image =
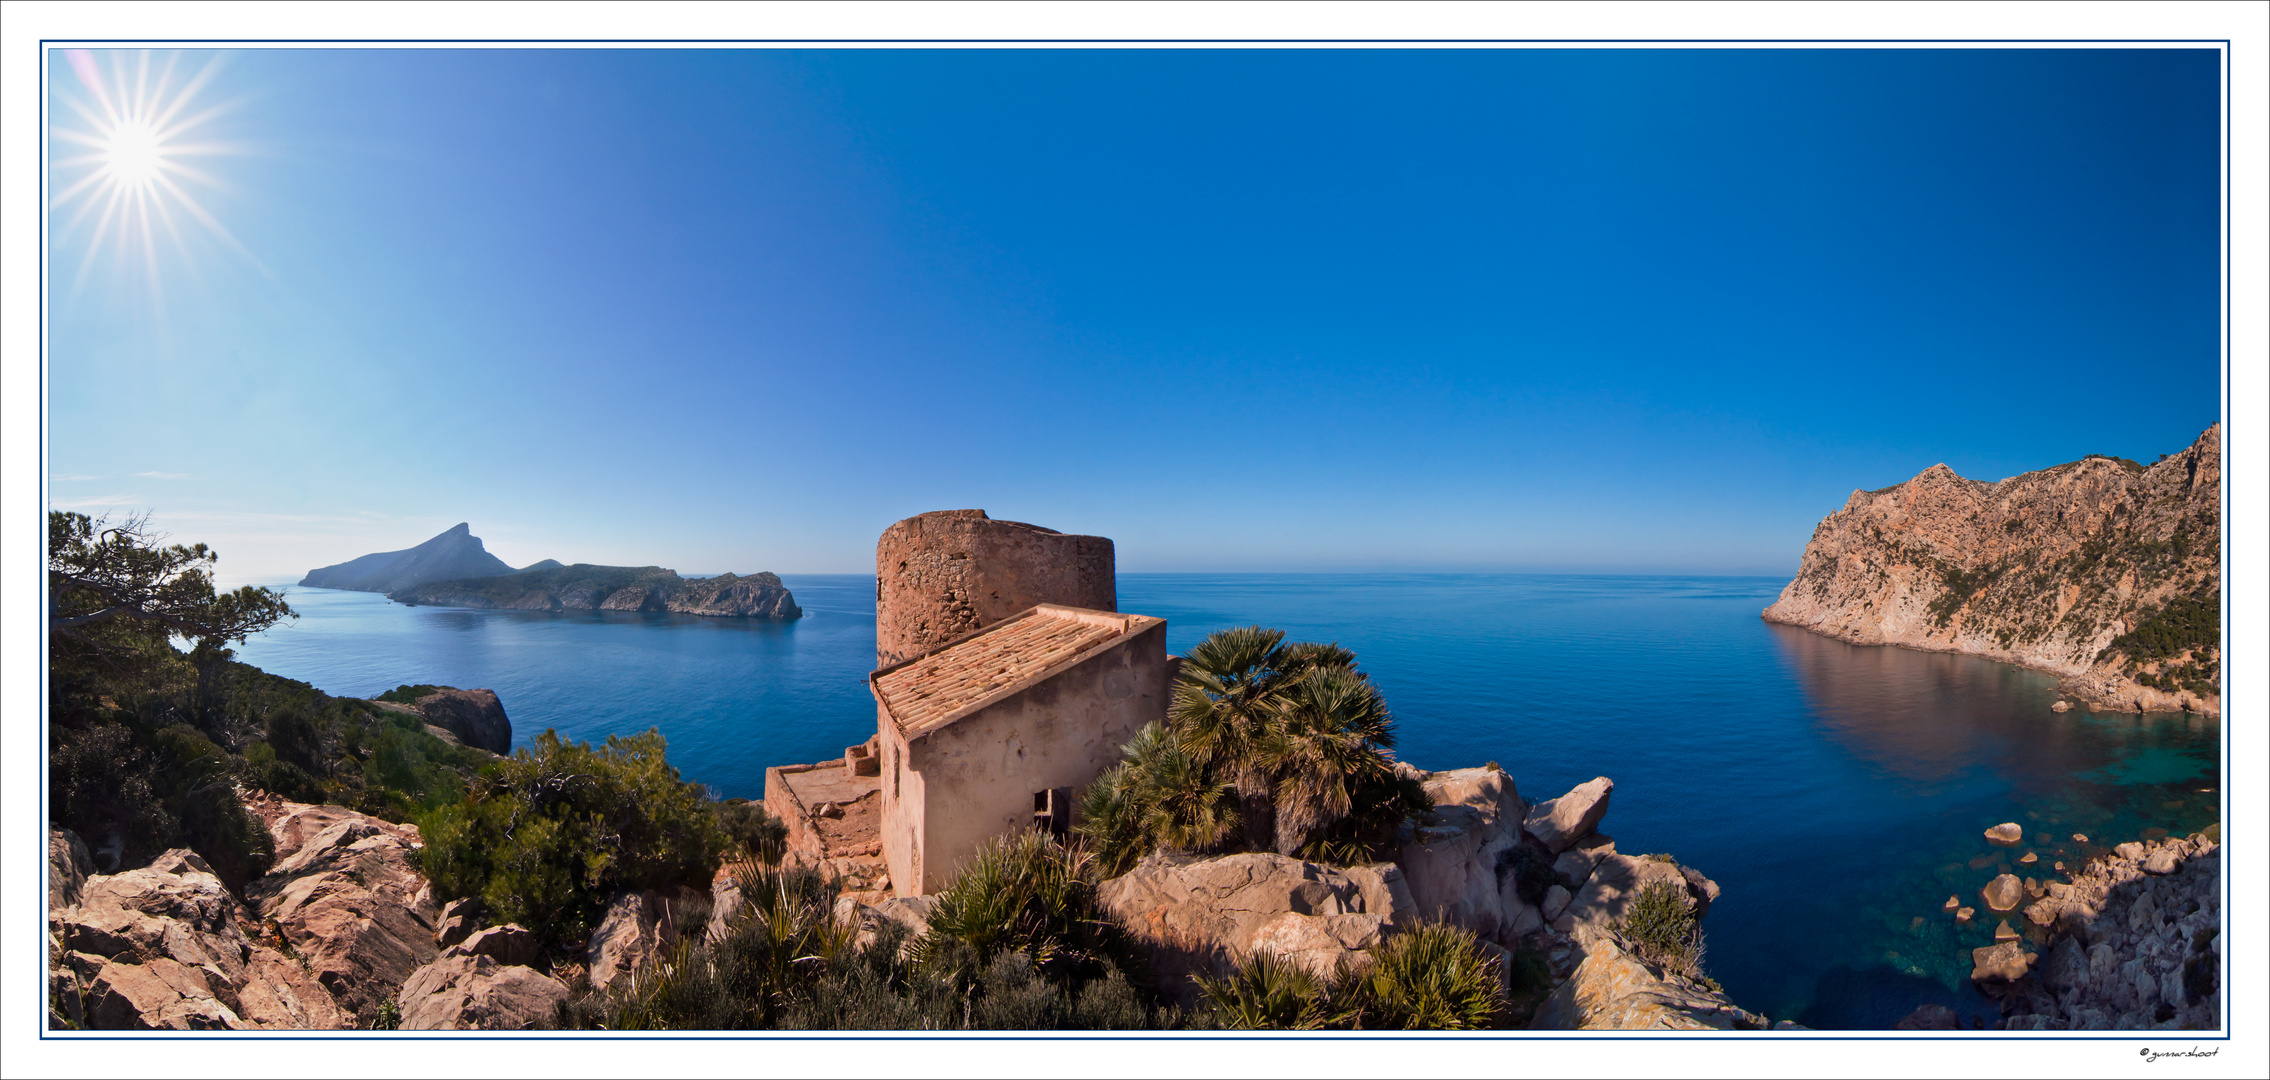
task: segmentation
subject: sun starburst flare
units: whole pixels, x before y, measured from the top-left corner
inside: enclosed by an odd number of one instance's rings
[[[72,292],[84,287],[90,272],[106,253],[139,267],[154,291],[159,281],[160,236],[187,255],[184,219],[258,266],[258,260],[202,203],[190,187],[226,190],[220,179],[189,164],[185,159],[243,152],[241,147],[209,139],[205,132],[233,103],[199,104],[221,66],[217,53],[193,74],[183,76],[180,52],[157,59],[149,51],[104,54],[110,61],[107,74],[94,52],[73,49],[63,51],[79,83],[78,94],[60,87],[51,99],[68,111],[67,119],[51,123],[50,134],[58,148],[67,145],[84,151],[68,156],[52,154],[49,165],[54,181],[50,212],[70,215],[50,236],[74,234],[92,218],[92,235],[86,240]]]

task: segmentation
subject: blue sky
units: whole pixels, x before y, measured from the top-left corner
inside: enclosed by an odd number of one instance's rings
[[[1815,523],[1854,490],[1896,483],[1937,462],[1989,480],[2099,452],[2148,460],[2186,445],[2219,416],[2219,55],[2211,50],[1361,50],[303,51],[155,54],[150,71],[202,77],[167,161],[225,237],[176,204],[149,260],[94,243],[85,194],[50,212],[49,503],[93,512],[149,509],[176,538],[214,543],[226,578],[266,580],[423,539],[463,519],[505,560],[658,563],[687,571],[864,572],[883,526],[920,510],[962,507],[1116,539],[1122,570],[1511,570],[1789,574]],[[100,130],[67,103],[93,99],[79,68],[51,65],[51,152],[64,161],[88,149],[56,132]],[[135,84],[141,53],[88,57],[112,93]],[[57,193],[98,165],[52,167]]]

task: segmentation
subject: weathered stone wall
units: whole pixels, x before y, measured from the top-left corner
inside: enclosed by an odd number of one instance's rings
[[[1163,621],[1121,638],[1067,670],[959,720],[909,741],[886,716],[881,723],[883,802],[882,850],[894,889],[901,896],[935,892],[950,882],[958,867],[987,839],[1032,825],[1033,793],[1059,787],[1080,791],[1120,759],[1122,746],[1145,724],[1164,716],[1168,685]]]
[[[1116,612],[1114,543],[1105,537],[1064,534],[1026,523],[991,520],[982,509],[928,512],[897,522],[883,532],[877,546],[877,668],[915,657],[945,642],[1042,602]]]

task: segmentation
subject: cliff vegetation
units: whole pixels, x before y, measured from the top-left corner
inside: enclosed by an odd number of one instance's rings
[[[689,614],[791,620],[803,614],[778,576],[767,571],[745,576],[729,573],[714,577],[687,580],[668,568],[577,565],[498,576],[434,582],[389,592],[389,598],[401,603],[534,611],[590,611],[673,612]]]

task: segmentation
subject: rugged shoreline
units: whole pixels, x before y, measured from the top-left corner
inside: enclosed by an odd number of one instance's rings
[[[1857,491],[1817,527],[1802,556],[1799,572],[1761,617],[1848,642],[1973,655],[2058,675],[2064,694],[2106,711],[2220,713],[2220,425],[2208,428],[2186,449],[2147,466],[2101,455],[1992,483],[1968,480],[1937,464],[1906,483],[1872,492]]]

